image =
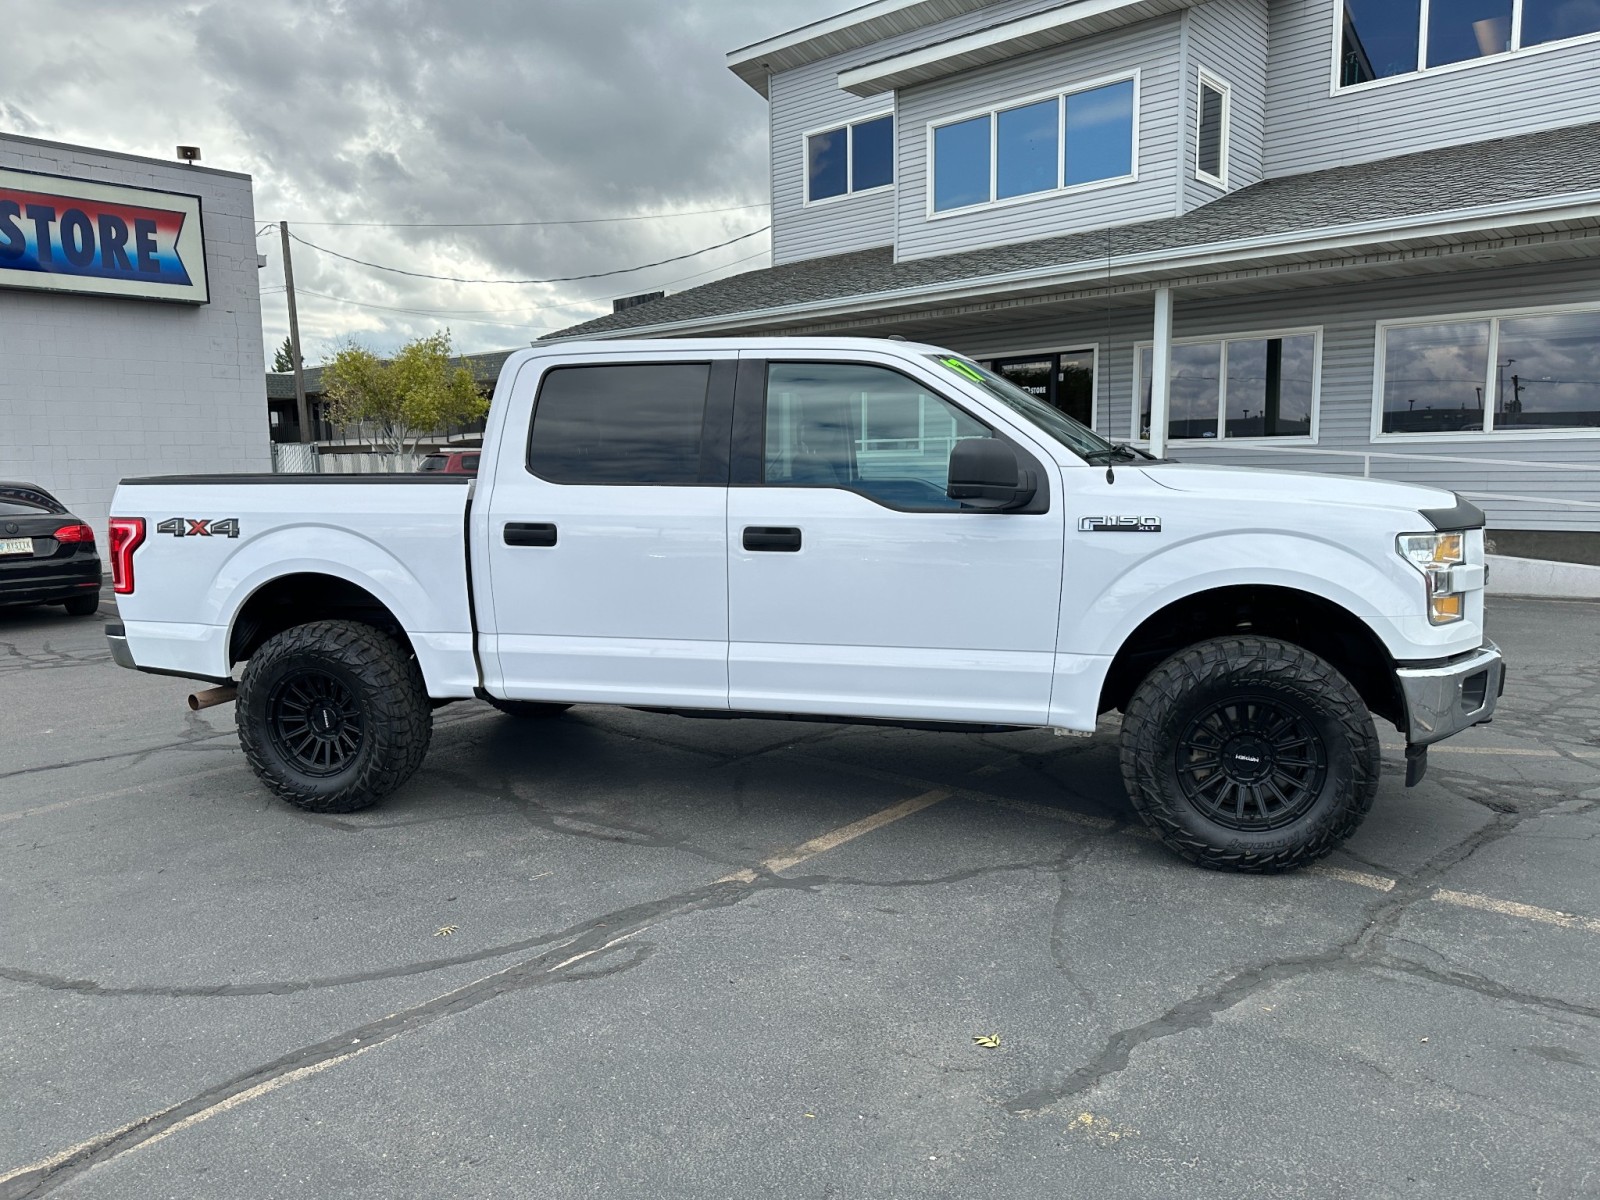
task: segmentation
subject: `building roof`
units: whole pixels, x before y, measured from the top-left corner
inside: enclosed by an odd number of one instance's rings
[[[457,356],[451,362],[466,366],[480,384],[495,384],[505,360],[523,346],[514,349]],[[268,372],[265,378],[268,400],[295,399],[294,377],[292,372]],[[322,395],[321,375],[322,367],[305,367],[303,373],[306,395]]]
[[[763,96],[767,96],[769,75],[799,67],[850,50],[860,48],[899,34],[910,33],[945,20],[988,7],[999,0],[874,0],[852,9],[730,52],[726,57],[728,68]]]
[[[1489,230],[1566,220],[1600,223],[1600,122],[1440,149],[1264,181],[1232,193],[1184,215],[901,262],[887,246],[742,273],[547,335],[551,338],[600,337],[630,333],[669,334],[727,326],[733,318],[822,312],[847,301],[887,306],[965,287],[986,295],[1082,278],[1084,286],[1193,274],[1200,263],[1223,271],[1270,257],[1392,243],[1459,230]]]

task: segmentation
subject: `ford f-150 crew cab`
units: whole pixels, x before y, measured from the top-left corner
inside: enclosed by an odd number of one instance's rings
[[[119,622],[107,630],[119,664],[237,688],[236,725],[250,765],[273,792],[306,810],[343,813],[372,804],[403,784],[424,758],[436,705],[476,696],[515,716],[538,718],[594,702],[701,716],[778,716],[969,729],[1043,728],[1088,735],[1101,714],[1121,710],[1121,768],[1133,806],[1171,849],[1206,866],[1245,870],[1287,869],[1329,853],[1364,819],[1379,785],[1378,715],[1407,737],[1407,783],[1420,779],[1428,745],[1491,717],[1503,682],[1501,654],[1484,636],[1484,515],[1449,492],[1379,481],[1186,465],[1113,444],[963,356],[900,340],[770,338],[552,344],[512,355],[497,384],[477,475],[167,477],[123,480],[109,522]]]

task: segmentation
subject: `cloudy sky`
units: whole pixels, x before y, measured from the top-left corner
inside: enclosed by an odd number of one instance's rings
[[[192,5],[160,0],[58,0],[50,6],[50,36],[17,37],[8,46],[0,130],[168,158],[179,142],[201,145],[206,166],[250,172],[260,224],[286,219],[303,239],[367,260],[420,272],[477,279],[562,277],[630,267],[700,250],[767,224],[766,102],[725,69],[725,52],[851,7],[851,0],[227,0]],[[680,262],[607,278],[546,286],[446,284],[371,270],[295,245],[294,261],[306,360],[314,364],[341,339],[354,337],[380,350],[447,325],[461,350],[506,349],[610,309],[610,298],[663,288],[676,290],[769,263],[765,233]],[[260,274],[267,354],[288,331],[277,228],[258,242],[271,261]],[[595,223],[474,228],[396,228],[315,222],[434,223],[572,221]],[[594,222],[604,218],[662,213],[698,213],[659,219]]]

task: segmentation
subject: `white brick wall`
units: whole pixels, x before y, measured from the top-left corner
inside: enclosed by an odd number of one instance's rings
[[[104,556],[105,521],[116,482],[126,475],[271,470],[256,260],[252,187],[250,177],[0,134],[0,167],[200,195],[211,302],[201,306],[0,288],[0,479],[34,482],[53,492],[78,515],[96,526]]]

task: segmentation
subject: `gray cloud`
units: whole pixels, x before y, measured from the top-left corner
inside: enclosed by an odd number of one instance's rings
[[[263,221],[285,219],[305,239],[357,257],[413,270],[470,277],[542,278],[600,271],[670,257],[766,224],[766,209],[630,223],[466,230],[329,228],[310,221],[478,222],[552,220],[753,204],[767,200],[766,104],[723,66],[725,51],[838,11],[843,0],[697,0],[672,6],[656,0],[486,0],[449,4],[428,0],[217,0],[184,8],[153,0],[66,0],[55,25],[66,37],[18,41],[7,54],[15,101],[0,105],[0,123],[16,131],[163,156],[179,141],[200,143],[207,165],[249,171],[256,179],[256,208]],[[427,282],[368,270],[295,246],[296,281],[301,289],[394,308],[455,310],[455,317],[410,315],[303,296],[300,321],[310,361],[350,334],[381,348],[449,323],[463,349],[510,346],[609,309],[609,297],[657,288],[690,275],[682,287],[766,262],[734,263],[766,248],[764,236],[686,262],[605,280],[548,287],[474,286]],[[286,329],[277,238],[264,238],[263,309],[269,348]]]

